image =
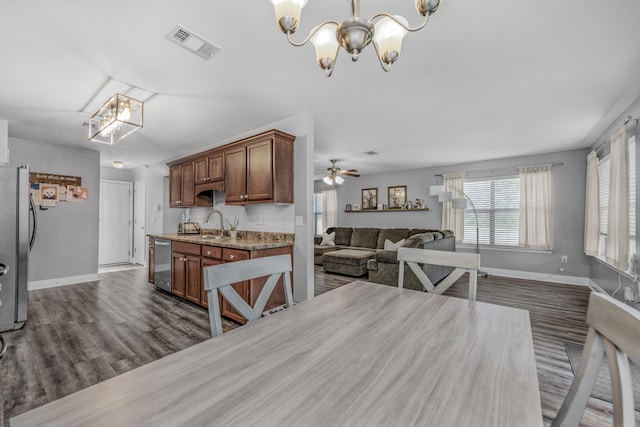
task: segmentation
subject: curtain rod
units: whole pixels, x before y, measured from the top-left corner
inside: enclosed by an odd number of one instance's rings
[[[610,137],[609,137],[596,146],[593,150],[597,152],[599,150],[605,145],[610,144]],[[624,125],[625,123],[625,125],[632,121],[636,121],[636,126],[639,122],[639,118],[635,118],[630,115],[625,118]]]
[[[509,167],[493,169],[477,170],[465,171],[465,173],[470,173],[487,172],[508,171],[512,171],[517,170],[518,166],[514,167]],[[559,166],[564,165],[564,162],[552,162],[554,163],[549,163],[553,166]],[[442,172],[441,174],[435,174],[434,176],[438,177],[442,177],[443,176]]]

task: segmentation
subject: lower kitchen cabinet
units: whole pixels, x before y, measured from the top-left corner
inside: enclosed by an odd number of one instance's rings
[[[200,303],[201,263],[201,259],[200,255],[201,249],[201,245],[181,242],[173,242],[172,265],[172,294],[196,303]]]
[[[230,248],[226,248],[174,241],[172,257],[172,293],[179,297],[208,308],[208,297],[204,287],[204,277],[203,268],[218,264],[268,256],[284,254],[292,254],[292,247],[277,248],[256,250],[242,250]],[[233,285],[240,296],[253,307],[267,278],[263,278],[238,283]],[[266,310],[285,304],[283,281],[282,277],[273,292],[265,308]],[[222,316],[243,324],[247,322],[227,301],[220,297],[219,302]],[[151,246],[150,248],[150,264],[151,260]],[[152,276],[150,272],[150,281]]]

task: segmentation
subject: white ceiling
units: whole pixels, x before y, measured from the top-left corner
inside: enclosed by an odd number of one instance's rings
[[[121,159],[129,168],[173,158],[301,112],[312,112],[315,122],[315,168],[325,169],[332,157],[343,160],[337,166],[359,169],[363,174],[571,149],[589,146],[640,93],[640,0],[495,0],[488,2],[469,0],[444,0],[424,30],[406,35],[401,56],[390,73],[383,72],[370,45],[355,64],[342,50],[332,77],[327,79],[315,62],[313,47],[291,47],[276,25],[270,1],[207,0],[166,1],[150,0],[94,2],[79,0],[0,0],[0,118],[8,119],[11,137],[100,150],[102,166]],[[156,93],[145,105],[145,127],[114,146],[87,142],[85,122],[89,116],[82,109],[109,78]],[[326,19],[345,20],[351,10],[347,0],[310,0],[303,12],[301,26],[294,38],[302,39],[312,27]],[[221,47],[221,53],[205,61],[163,38],[178,22]],[[367,17],[382,11],[405,16],[413,26],[420,21],[411,1],[362,0],[362,15]],[[363,154],[370,149],[381,153],[373,158]]]

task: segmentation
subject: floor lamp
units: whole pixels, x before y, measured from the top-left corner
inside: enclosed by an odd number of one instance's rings
[[[432,196],[438,196],[438,200],[440,203],[451,202],[452,209],[467,209],[467,200],[470,204],[474,213],[476,225],[476,253],[480,256],[479,233],[479,221],[475,205],[465,192],[458,188],[448,183],[444,183],[441,185],[432,185],[429,189],[429,194]],[[478,270],[478,277],[486,278],[489,275],[485,272]],[[462,198],[453,198],[453,191],[446,191],[448,190],[452,190],[463,196]]]

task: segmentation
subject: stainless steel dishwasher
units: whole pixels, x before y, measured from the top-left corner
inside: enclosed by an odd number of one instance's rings
[[[171,269],[172,265],[172,244],[171,240],[155,239],[155,256],[154,279],[154,285],[160,289],[170,293],[172,290],[171,281],[172,273]]]

